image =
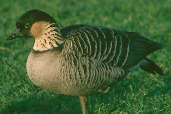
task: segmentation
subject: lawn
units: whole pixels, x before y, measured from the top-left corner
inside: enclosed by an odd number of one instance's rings
[[[161,43],[165,48],[150,55],[149,58],[156,62],[163,70],[165,74],[162,76],[149,74],[139,69],[129,74],[126,78],[115,85],[109,93],[88,96],[88,109],[90,114],[110,114],[110,112],[124,114],[128,113],[132,114],[134,113],[167,114],[171,113],[171,36],[171,0],[97,0],[38,0],[1,0],[0,3],[0,75],[0,113],[5,114],[55,114],[80,114],[81,110],[78,98],[64,95],[60,95],[55,93],[46,91],[39,88],[32,84],[27,75],[25,66],[27,58],[33,44],[33,39],[18,39],[11,41],[6,40],[7,36],[15,29],[15,22],[25,11],[32,9],[40,9],[47,12],[55,18],[62,26],[66,26],[74,24],[85,24],[105,26],[128,31],[138,32],[152,40]]]

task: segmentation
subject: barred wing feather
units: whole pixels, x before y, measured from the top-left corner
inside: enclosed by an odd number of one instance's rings
[[[82,56],[86,56],[90,58],[109,65],[112,66],[120,67],[126,70],[136,65],[142,60],[150,53],[156,50],[161,48],[161,45],[145,38],[136,33],[132,32],[118,31],[110,28],[100,27],[85,25],[74,25],[65,28],[61,30],[61,31],[66,38],[71,38],[72,36],[73,43],[77,49],[76,53],[78,53],[82,55]]]

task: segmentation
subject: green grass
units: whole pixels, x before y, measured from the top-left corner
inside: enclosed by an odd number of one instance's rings
[[[6,40],[7,36],[15,29],[15,23],[18,17],[28,10],[34,8],[43,10],[54,16],[57,21],[64,26],[75,24],[85,24],[106,26],[112,28],[138,32],[152,40],[159,42],[164,45],[165,48],[154,53],[148,57],[153,60],[162,68],[165,73],[165,76],[154,75],[146,73],[141,70],[138,70],[131,73],[123,80],[113,87],[111,91],[106,94],[93,95],[88,97],[88,109],[91,114],[110,114],[110,112],[123,114],[128,113],[134,113],[167,114],[171,113],[171,59],[171,0],[100,0],[53,0],[49,1],[45,0],[1,0],[0,15],[0,113],[4,114],[8,113],[15,114],[56,114],[77,114],[81,113],[80,106],[78,98],[64,95],[60,95],[40,89],[32,84],[27,75],[25,65],[29,53],[33,44],[33,40],[29,39],[18,39],[11,41]]]

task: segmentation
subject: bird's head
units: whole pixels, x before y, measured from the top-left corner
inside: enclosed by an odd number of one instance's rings
[[[61,38],[61,33],[59,27],[56,22],[54,18],[50,16],[46,13],[42,11],[38,10],[32,10],[28,11],[19,18],[16,23],[16,31],[9,36],[8,39],[9,40],[11,40],[16,38],[29,37],[33,37],[35,38],[35,42],[33,48],[33,50],[38,51],[47,51],[47,50],[59,47],[63,44],[64,41],[62,37]]]
[[[37,33],[41,33],[42,28],[41,28],[43,24],[48,23],[56,23],[55,19],[50,16],[46,13],[42,11],[34,9],[35,10],[32,10],[28,11],[21,16],[16,22],[16,31],[9,36],[8,39],[10,40],[14,39],[18,37],[29,37],[31,36],[36,37]]]

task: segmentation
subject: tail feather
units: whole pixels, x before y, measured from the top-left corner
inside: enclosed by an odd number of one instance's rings
[[[147,72],[154,74],[157,73],[161,75],[163,75],[163,72],[161,68],[152,61],[146,58],[145,59],[146,63],[141,65],[140,67],[142,67],[140,68]]]
[[[137,33],[132,32],[128,32],[128,37],[130,41],[130,46],[129,46],[130,48],[129,55],[127,59],[126,66],[125,64],[124,68],[129,69],[133,67],[139,63],[141,61],[148,55],[159,49],[162,49],[162,45],[156,42],[150,40],[142,36]]]

